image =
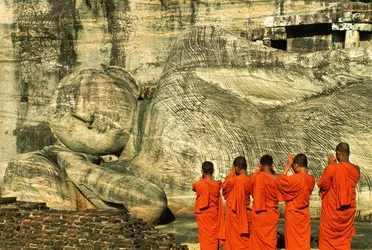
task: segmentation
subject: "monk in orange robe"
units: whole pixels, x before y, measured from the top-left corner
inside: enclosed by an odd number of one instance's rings
[[[198,233],[200,248],[202,250],[218,250],[222,239],[224,238],[223,233],[224,213],[222,199],[220,193],[221,185],[221,181],[213,181],[212,176],[214,171],[214,167],[212,162],[207,161],[202,164],[202,179],[192,184],[192,186],[197,195],[194,210],[198,227]]]
[[[277,178],[277,185],[279,193],[279,201],[285,201],[285,215],[284,213],[285,221],[284,229],[285,239],[285,250],[310,250],[310,240],[311,236],[310,221],[309,204],[310,196],[314,187],[315,183],[314,177],[308,174],[307,161],[307,157],[303,154],[299,154],[294,157],[291,153],[288,158],[287,165],[283,173]],[[291,167],[293,168],[294,174],[290,176],[286,176]]]
[[[252,221],[251,244],[252,249],[262,250],[269,249],[276,250],[277,242],[277,231],[279,215],[278,208],[278,199],[277,195],[278,193],[276,181],[277,177],[278,177],[273,170],[273,158],[269,155],[263,155],[260,160],[260,169],[251,176],[252,186],[253,205],[252,208]]]
[[[222,185],[223,195],[226,201],[225,235],[226,241],[224,244],[224,250],[231,250],[250,249],[250,220],[251,216],[250,205],[251,183],[250,177],[246,173],[247,168],[246,159],[240,155],[234,160],[231,173],[226,178],[226,179]]]
[[[351,242],[352,238],[356,233],[354,226],[354,221],[356,210],[356,193],[355,189],[360,176],[360,172],[359,167],[349,162],[350,149],[347,143],[342,142],[336,146],[336,154],[337,162],[332,153],[328,157],[328,164],[317,184],[320,190],[320,196],[322,200],[322,207],[320,219],[320,231],[318,245],[320,250],[326,250],[331,249],[344,250],[351,249]]]

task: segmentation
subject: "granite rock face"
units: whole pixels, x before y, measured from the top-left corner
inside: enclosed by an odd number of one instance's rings
[[[371,48],[348,49],[306,53],[289,53],[242,39],[214,26],[196,26],[186,30],[175,43],[151,101],[139,101],[135,98],[141,96],[141,87],[135,84],[135,79],[125,80],[126,73],[117,68],[113,72],[84,71],[63,80],[56,91],[51,107],[51,127],[57,138],[71,150],[56,151],[52,162],[58,166],[86,199],[71,195],[72,210],[82,206],[105,207],[109,204],[122,204],[131,212],[151,222],[156,222],[167,209],[167,199],[173,212],[180,214],[192,213],[194,195],[190,188],[200,175],[200,166],[203,161],[210,160],[216,164],[216,178],[222,179],[227,175],[234,157],[244,155],[248,161],[250,174],[256,169],[260,155],[267,153],[273,155],[279,172],[284,165],[288,153],[306,153],[309,157],[311,173],[318,179],[325,164],[327,154],[340,140],[349,142],[353,151],[353,158],[362,168],[362,177],[360,183],[360,191],[371,188],[371,176],[366,167],[370,157],[369,150],[372,132],[368,123],[370,111],[368,105],[370,84],[372,59]],[[93,155],[116,154],[121,151],[119,169],[129,166],[129,173],[122,173],[98,166],[99,161],[81,157],[79,152]],[[4,188],[6,195],[14,195],[11,180],[13,173],[11,164],[5,176]],[[314,191],[311,213],[316,216],[319,212],[319,199]],[[369,200],[360,195],[360,209],[367,211],[371,209]],[[113,89],[117,91],[109,96],[103,89]],[[121,77],[127,87],[115,88],[121,84]],[[25,185],[22,192],[34,192]],[[19,166],[17,158],[12,165]]]
[[[54,95],[50,109],[50,124],[52,131],[59,140],[70,149],[74,151],[95,155],[99,155],[120,154],[123,149],[126,145],[133,128],[134,115],[136,111],[139,88],[134,79],[128,73],[126,78],[120,78],[113,75],[106,75],[95,70],[82,71],[78,74],[73,74],[63,79],[59,84]]]
[[[151,208],[151,204],[166,209],[165,189],[171,210],[177,213],[191,213],[195,195],[190,190],[191,183],[200,177],[200,165],[205,160],[212,160],[216,166],[216,178],[223,179],[236,155],[247,156],[251,172],[256,169],[259,156],[264,153],[273,154],[279,172],[289,152],[308,154],[312,173],[318,178],[326,161],[325,156],[341,140],[350,142],[352,150],[352,160],[362,168],[362,178],[359,186],[358,205],[362,211],[371,211],[371,177],[369,169],[371,143],[370,110],[371,54],[370,4],[345,4],[338,1],[216,1],[200,2],[162,1],[158,2],[134,1],[35,1],[0,1],[0,72],[4,98],[0,100],[0,177],[7,168],[4,180],[4,193],[50,203],[57,208],[64,206],[74,209],[127,206],[136,211],[135,201],[144,202],[144,207]],[[152,189],[148,193],[156,198],[149,203],[136,188],[145,184]],[[311,202],[313,216],[319,212],[320,203],[315,190]],[[127,68],[111,67],[103,72],[98,70],[101,62]],[[251,40],[248,34],[253,27],[258,27],[258,33]],[[120,195],[127,192],[134,197],[133,202]],[[154,220],[147,209],[142,212],[145,217]],[[44,146],[65,144],[62,149]],[[121,183],[115,186],[110,184],[111,179]]]
[[[149,110],[148,126],[145,133],[141,152],[132,162],[138,169],[137,174],[149,178],[164,189],[167,194],[171,208],[178,212],[192,211],[193,195],[190,189],[192,182],[200,178],[201,163],[206,160],[212,161],[216,166],[215,176],[219,179],[227,175],[233,160],[238,154],[247,157],[250,174],[257,169],[260,155],[267,153],[273,155],[277,170],[281,171],[290,152],[307,154],[309,158],[311,173],[318,179],[326,162],[326,155],[341,141],[346,141],[351,144],[352,159],[362,167],[362,177],[360,183],[361,190],[371,188],[371,175],[368,171],[368,163],[371,159],[370,149],[372,145],[372,128],[369,124],[371,109],[368,105],[372,78],[372,49],[368,48],[338,50],[301,54],[280,51],[236,37],[219,28],[207,26],[189,28],[174,44],[156,91]],[[319,198],[314,190],[311,214],[316,215],[319,211]],[[360,196],[360,209],[371,210],[369,201]]]
[[[171,212],[167,209],[167,198],[163,190],[148,180],[140,179],[131,174],[124,171],[115,171],[98,165],[109,158],[115,160],[126,146],[132,132],[135,121],[135,115],[137,111],[137,99],[141,94],[141,89],[129,72],[117,67],[105,67],[105,72],[94,70],[86,70],[63,79],[57,87],[50,106],[50,126],[61,147],[46,147],[42,150],[18,155],[9,164],[4,176],[3,195],[14,196],[26,201],[45,202],[53,209],[80,210],[88,208],[112,208],[127,209],[130,213],[151,223],[159,223],[163,217],[172,216]]]
[[[34,202],[44,202],[51,203],[53,207],[57,209],[74,210],[80,207],[79,197],[79,192],[69,179],[64,169],[60,167],[50,159],[45,151],[42,151],[34,153],[26,153],[20,155],[9,163],[4,179],[3,192],[4,195],[9,196],[18,197],[19,200]],[[85,198],[80,194],[80,200],[84,202]],[[82,205],[82,207],[86,207],[86,205]]]
[[[19,155],[10,162],[5,174],[2,195],[9,197],[16,197],[20,200],[35,202],[44,202],[50,207],[54,209],[77,211],[88,209],[100,208],[107,209],[116,209],[128,211],[133,216],[154,224],[161,223],[163,218],[168,218],[173,215],[167,209],[167,198],[163,190],[149,181],[138,178],[131,174],[119,172],[99,166],[99,158],[94,156],[74,152],[56,147],[47,147],[40,151],[22,154]]]
[[[88,161],[83,157],[70,152],[60,152],[58,155],[58,164],[64,168],[67,174],[76,187],[93,203],[95,207],[102,208],[106,208],[108,204],[122,204],[130,213],[136,217],[152,223],[159,222],[159,218],[167,209],[167,198],[163,190],[149,181],[139,179],[132,175],[128,174],[119,174],[118,172],[102,167],[96,165]],[[95,202],[98,199],[100,203]],[[97,198],[92,197],[94,194]]]

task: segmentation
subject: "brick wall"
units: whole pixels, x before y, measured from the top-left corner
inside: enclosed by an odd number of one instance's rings
[[[175,236],[168,234],[161,234],[151,225],[140,219],[133,218],[126,212],[122,210],[112,209],[96,209],[77,212],[73,211],[50,210],[44,203],[36,203],[16,201],[16,198],[0,198],[0,249],[10,249],[14,250],[21,249],[51,249],[55,250],[94,249],[172,249],[188,249],[187,246],[181,245],[175,242]]]

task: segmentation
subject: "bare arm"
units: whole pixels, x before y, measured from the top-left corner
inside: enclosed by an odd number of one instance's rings
[[[328,165],[332,164],[337,163],[337,161],[335,157],[332,153],[329,153],[328,156]]]
[[[282,174],[283,175],[287,175],[289,171],[293,164],[294,158],[294,154],[292,153],[290,154],[289,154],[286,167],[285,168]]]
[[[337,162],[333,154],[329,154],[328,157],[328,164],[325,168],[320,178],[317,182],[317,184],[319,187],[320,195],[323,197],[328,190],[332,182],[332,177],[333,173],[331,165]]]

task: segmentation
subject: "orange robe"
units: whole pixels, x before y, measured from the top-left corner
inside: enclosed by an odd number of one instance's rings
[[[278,192],[275,178],[264,172],[258,171],[251,176],[252,186],[253,205],[252,210],[252,221],[251,244],[251,248],[259,250],[270,249],[276,250],[277,242],[277,231],[279,215],[278,208]]]
[[[354,226],[354,219],[356,211],[356,193],[355,188],[360,176],[359,171],[352,164],[344,162],[331,164],[326,167],[321,177],[317,183],[320,189],[320,195],[322,199],[322,207],[320,219],[319,249],[324,250],[332,249],[343,250],[350,249],[352,237],[356,234]]]
[[[195,204],[194,211],[196,215],[196,219],[198,226],[198,234],[200,246],[201,250],[219,250],[219,239],[223,239],[223,233],[224,213],[222,199],[220,192],[221,187],[220,184],[210,179],[205,178],[198,181],[193,184],[193,188],[196,192],[197,195]]]
[[[285,237],[285,250],[310,250],[310,239],[311,235],[309,206],[310,196],[314,187],[315,183],[314,177],[306,173],[297,173],[290,176],[281,175],[277,180],[277,185],[279,193],[279,201],[285,201],[285,211],[284,215],[285,219],[284,231]]]
[[[249,236],[250,232],[250,222],[251,212],[249,207],[250,203],[251,183],[250,177],[241,175],[235,175],[235,172],[231,172],[226,178],[226,179],[222,185],[223,195],[226,201],[226,208],[225,231],[226,242],[224,244],[224,250],[229,250],[250,249],[250,240]]]

